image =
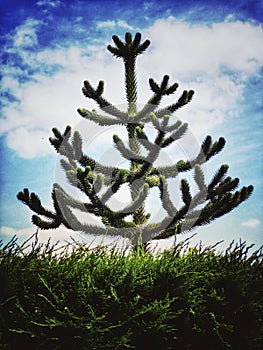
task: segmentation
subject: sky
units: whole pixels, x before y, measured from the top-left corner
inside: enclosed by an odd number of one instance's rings
[[[143,40],[150,39],[151,47],[137,60],[138,102],[142,104],[151,96],[148,80],[153,77],[158,83],[166,73],[170,76],[170,81],[179,83],[178,95],[166,99],[165,104],[175,101],[183,90],[193,89],[195,93],[193,101],[178,112],[177,118],[189,124],[188,137],[167,153],[164,158],[174,163],[181,152],[188,159],[200,145],[206,135],[211,135],[215,141],[222,135],[227,141],[223,151],[209,162],[204,170],[207,179],[211,179],[221,164],[229,163],[229,176],[240,178],[240,187],[252,184],[255,188],[251,198],[230,213],[207,226],[195,229],[191,234],[196,233],[192,241],[194,245],[201,241],[207,246],[223,240],[221,248],[227,247],[230,242],[242,240],[259,248],[263,243],[262,217],[263,173],[262,156],[263,144],[262,140],[263,42],[263,2],[254,0],[210,1],[195,0],[173,1],[115,1],[9,0],[8,2],[0,1],[1,92],[0,113],[0,184],[1,188],[0,205],[0,239],[6,242],[15,234],[22,241],[37,230],[31,222],[32,212],[16,198],[16,194],[24,188],[37,193],[46,207],[52,207],[51,194],[53,182],[63,181],[58,157],[48,140],[54,125],[63,131],[67,124],[80,131],[85,140],[85,150],[88,155],[107,163],[113,151],[111,135],[117,132],[115,128],[101,129],[91,122],[84,121],[77,112],[77,108],[93,109],[96,105],[82,95],[81,88],[84,80],[89,80],[95,87],[100,79],[105,81],[105,97],[117,106],[125,106],[123,67],[121,60],[113,57],[106,49],[115,34],[123,38],[126,32],[141,32]],[[56,230],[39,232],[40,240],[44,242],[51,236],[52,241],[78,240],[86,242],[102,242],[102,236],[96,239],[91,235],[84,235],[61,227]],[[153,193],[150,205],[157,214],[158,208]],[[179,195],[178,182],[171,190]],[[165,246],[171,244],[171,239],[159,244]],[[124,201],[125,193],[121,193],[118,202]],[[190,234],[184,234],[178,240],[187,238]]]

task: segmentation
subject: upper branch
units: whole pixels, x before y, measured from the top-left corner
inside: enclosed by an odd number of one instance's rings
[[[149,40],[144,41],[141,45],[141,34],[137,32],[133,41],[131,33],[126,33],[125,38],[125,42],[121,41],[119,37],[115,35],[112,38],[116,46],[114,47],[108,44],[108,49],[114,56],[118,57],[123,58],[125,67],[125,81],[126,97],[128,104],[128,113],[133,116],[136,112],[137,90],[136,78],[135,69],[135,62],[137,56],[145,51],[150,44]]]
[[[117,47],[114,47],[110,45],[108,45],[108,49],[114,56],[119,57],[126,59],[135,58],[140,54],[141,54],[147,49],[150,44],[149,40],[144,41],[141,45],[141,34],[137,32],[133,41],[131,33],[126,33],[125,38],[125,43],[121,41],[117,35],[114,35],[112,38],[116,46]]]
[[[126,114],[120,111],[119,109],[114,106],[104,98],[102,96],[104,89],[104,82],[100,81],[96,89],[93,88],[89,82],[90,81],[84,81],[84,86],[82,89],[84,95],[89,98],[93,99],[99,106],[102,109],[109,114],[115,117],[122,119],[126,117]],[[78,109],[79,115],[87,117],[82,113],[83,109]]]
[[[162,109],[156,112],[156,116],[159,118],[161,118],[165,115],[167,114],[171,114],[180,108],[187,104],[192,100],[194,93],[194,91],[192,90],[187,91],[185,90],[180,97],[176,103]]]
[[[136,118],[135,116],[134,121],[140,121],[150,113],[154,112],[154,111],[160,103],[162,99],[163,96],[172,94],[176,91],[178,87],[178,83],[175,83],[170,86],[168,86],[169,76],[165,75],[160,85],[157,84],[152,78],[150,79],[149,80],[150,87],[154,94],[148,101],[146,104],[138,114],[137,112]]]

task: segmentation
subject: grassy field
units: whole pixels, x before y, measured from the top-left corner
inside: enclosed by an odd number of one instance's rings
[[[29,248],[25,245],[17,245],[15,238],[0,249],[0,339],[1,349],[108,349],[177,349],[181,350],[192,349],[214,350],[221,349],[247,350],[262,349],[263,339],[263,274],[262,249],[253,253],[245,243],[233,244],[223,253],[215,253],[213,248],[190,248],[181,244],[171,249],[155,255],[139,248],[131,253],[111,251],[101,247],[93,249],[80,244],[65,247],[59,250],[54,246],[37,244],[37,235],[35,241]]]

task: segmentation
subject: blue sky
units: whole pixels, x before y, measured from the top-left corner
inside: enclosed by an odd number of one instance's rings
[[[111,147],[110,136],[97,128],[91,123],[86,125],[76,111],[78,107],[93,108],[93,104],[82,96],[81,90],[82,82],[88,78],[94,85],[102,78],[105,82],[105,96],[115,104],[125,104],[123,88],[123,69],[121,61],[113,58],[106,48],[114,34],[124,37],[125,32],[141,32],[144,39],[150,39],[152,44],[147,52],[138,59],[138,78],[139,102],[143,103],[151,96],[147,81],[151,77],[159,81],[165,73],[170,75],[171,81],[178,81],[181,90],[195,89],[194,101],[178,113],[178,118],[190,124],[190,143],[201,142],[208,133],[215,139],[221,136],[225,137],[227,142],[225,149],[206,166],[207,177],[211,178],[221,164],[226,163],[230,166],[229,175],[240,178],[240,186],[253,184],[255,189],[251,198],[229,214],[206,227],[196,229],[197,235],[194,242],[201,240],[206,244],[212,244],[223,239],[226,246],[230,241],[242,239],[259,247],[263,243],[262,220],[262,197],[263,193],[262,176],[262,114],[263,32],[262,27],[263,7],[261,1],[86,1],[40,0],[36,1],[10,0],[4,4],[0,2],[0,15],[1,75],[0,148],[1,156],[0,239],[6,240],[16,233],[21,239],[35,231],[30,219],[32,214],[29,209],[16,199],[16,194],[26,187],[40,195],[43,205],[50,206],[52,185],[61,175],[58,169],[58,158],[48,141],[53,126],[63,129],[69,124],[89,135],[86,145],[88,155],[103,159]],[[41,240],[45,240],[51,235],[53,239],[83,238],[64,228],[54,231],[41,232]],[[183,154],[189,152],[187,144],[181,144]]]

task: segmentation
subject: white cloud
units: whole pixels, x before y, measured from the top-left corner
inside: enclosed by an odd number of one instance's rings
[[[146,11],[154,7],[155,5],[155,3],[150,1],[145,1],[143,4],[143,10]]]
[[[21,229],[17,229],[10,227],[2,226],[4,227],[0,227],[0,235],[8,236],[12,237],[15,235],[20,239],[24,240],[28,238],[38,231],[39,237],[39,243],[43,243],[47,242],[50,237],[52,243],[59,241],[64,244],[67,241],[71,241],[71,237],[80,236],[78,233],[68,229],[62,226],[56,229],[52,230],[41,230],[34,226],[31,226],[27,228]],[[92,237],[88,237],[91,238],[86,242],[90,242],[92,241]]]
[[[138,59],[138,74],[139,102],[144,103],[151,94],[148,84],[148,78],[153,77],[159,84],[164,74],[170,74],[171,82],[179,81],[180,87],[178,94],[165,100],[165,105],[175,101],[183,89],[194,89],[196,93],[193,101],[178,113],[178,118],[189,122],[191,131],[198,139],[205,134],[209,133],[214,126],[220,124],[226,116],[238,114],[238,103],[242,97],[247,77],[258,72],[263,63],[262,28],[251,23],[229,22],[218,23],[210,26],[202,25],[194,25],[184,22],[179,22],[171,17],[165,20],[158,20],[152,26],[143,32],[143,39],[149,38],[152,43],[148,52]],[[52,127],[56,126],[62,130],[68,124],[75,126],[82,119],[76,112],[77,107],[94,108],[95,104],[82,96],[81,90],[82,82],[87,78],[95,87],[102,78],[105,82],[105,97],[117,105],[125,102],[122,61],[113,59],[104,46],[92,45],[84,49],[79,47],[59,48],[54,50],[46,49],[34,52],[22,44],[21,38],[26,37],[29,45],[37,43],[37,22],[30,20],[16,29],[12,50],[20,55],[21,63],[30,66],[35,73],[25,82],[21,82],[15,77],[22,73],[20,67],[6,66],[3,71],[2,89],[14,95],[17,101],[6,104],[2,112],[4,117],[1,121],[1,131],[8,134],[8,145],[22,157],[29,158],[54,153],[53,148],[48,145],[47,138]],[[113,27],[117,25],[124,27],[128,23],[121,21],[97,22],[100,29]],[[91,128],[95,124],[87,124]]]
[[[170,69],[172,73],[180,77],[185,77],[205,75],[219,74],[220,69],[224,68],[242,74],[255,74],[262,65],[263,49],[262,45],[263,33],[262,27],[254,25],[248,22],[244,23],[239,21],[215,23],[210,26],[199,24],[190,24],[186,22],[177,21],[174,17],[170,17],[166,20],[157,20],[154,25],[144,32],[145,36],[150,37],[152,42],[151,57],[151,67],[153,70],[161,65]]]
[[[135,29],[133,28],[135,27],[133,27],[126,23],[128,22],[121,20],[120,20],[118,21],[117,22],[117,26],[131,30]]]
[[[50,153],[48,148],[48,144],[47,139],[48,141],[49,134],[47,130],[29,129],[25,127],[19,127],[13,130],[8,133],[7,142],[8,146],[12,149],[19,149],[19,153],[21,157],[26,158],[32,158],[36,157],[40,154],[44,156]]]
[[[258,219],[251,218],[253,219],[250,219],[246,221],[242,222],[242,226],[248,227],[250,228],[254,228],[258,227],[261,223]]]
[[[110,28],[115,26],[116,24],[116,22],[114,21],[106,20],[108,21],[103,21],[97,22],[97,27],[100,28],[110,27]]]
[[[57,248],[65,246],[69,242],[73,247],[75,242],[81,243],[85,244],[91,248],[98,246],[115,246],[121,249],[127,247],[128,241],[120,237],[114,237],[96,236],[84,234],[83,233],[70,230],[62,226],[56,229],[52,230],[42,230],[38,229],[34,226],[22,229],[17,229],[10,227],[2,226],[4,227],[0,227],[0,239],[4,245],[9,242],[12,237],[16,236],[18,240],[17,242],[19,246],[20,245],[31,237],[31,239],[26,245],[30,250],[31,243],[34,243],[36,237],[32,237],[38,231],[38,244],[45,244],[49,241],[51,245],[55,245]]]
[[[47,244],[49,240],[51,246],[54,245],[58,253],[60,252],[59,248],[63,248],[65,246],[70,242],[69,252],[72,247],[76,246],[75,245],[75,241],[81,244],[85,244],[92,249],[97,246],[102,246],[115,247],[118,249],[122,249],[126,250],[129,246],[129,241],[121,238],[117,237],[108,238],[104,236],[95,237],[91,235],[87,235],[61,227],[54,230],[39,230],[37,235],[38,239],[38,244]],[[31,244],[35,242],[35,233],[37,232],[37,228],[32,226],[27,228],[18,230],[11,227],[0,227],[0,239],[3,243],[3,245],[7,244],[11,239],[12,237],[16,236],[18,245],[22,244],[31,237],[32,237],[25,246],[29,252],[31,248]],[[162,251],[165,249],[170,248],[173,244],[174,240],[170,239],[168,240],[161,240],[157,242],[153,241],[151,245],[154,252]]]
[[[36,2],[36,5],[40,7],[45,6],[49,6],[55,8],[60,6],[61,5],[61,1],[59,0],[40,0]]]
[[[108,20],[106,21],[101,21],[97,22],[97,28],[101,28],[99,29],[106,28],[111,28],[118,27],[125,28],[131,30],[135,29],[134,28],[128,24],[127,23],[127,22],[123,20],[113,21]]]
[[[13,40],[14,47],[23,48],[31,48],[37,45],[38,41],[37,34],[37,29],[40,23],[39,21],[32,19],[27,19],[24,24],[16,28],[16,31]]]

